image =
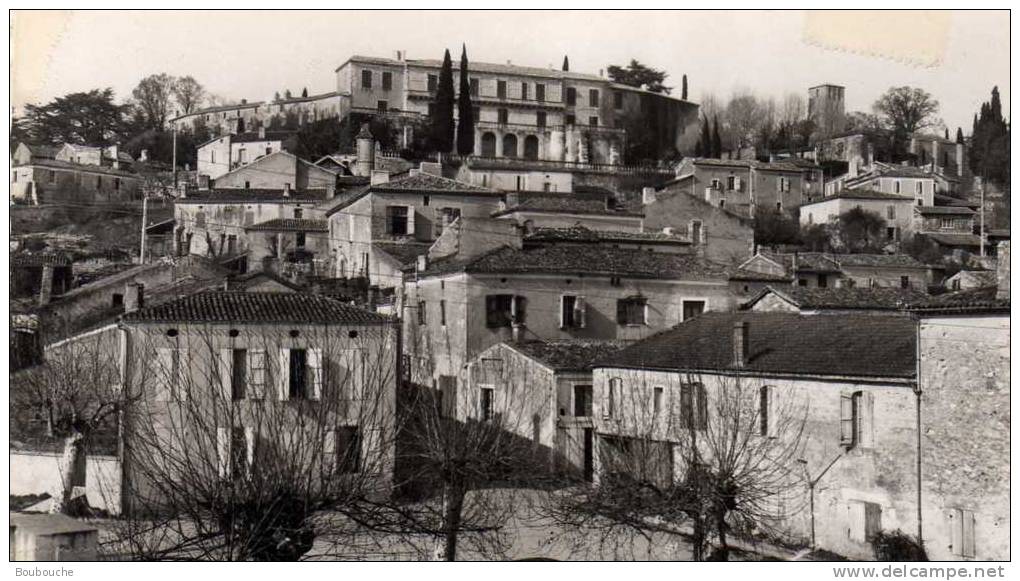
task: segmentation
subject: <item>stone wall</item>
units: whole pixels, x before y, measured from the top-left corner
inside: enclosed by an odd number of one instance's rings
[[[62,467],[63,455],[59,453],[11,450],[9,454],[10,468],[10,495],[24,495],[48,493],[51,497],[59,499],[63,495]],[[86,461],[86,495],[90,506],[107,511],[113,514],[121,514],[121,467],[119,458],[111,456],[88,455]]]

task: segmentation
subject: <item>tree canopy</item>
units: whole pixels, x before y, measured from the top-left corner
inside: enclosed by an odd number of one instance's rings
[[[975,116],[971,139],[970,157],[971,169],[976,174],[1001,185],[1009,183],[1010,169],[1010,123],[1003,117],[998,87],[993,87],[990,101],[982,103],[979,115]],[[958,131],[958,141],[962,136],[962,131]]]
[[[470,92],[469,65],[466,50],[466,44],[462,48],[459,76],[459,90],[457,103],[458,111],[458,118],[456,142],[458,155],[470,155],[474,152],[475,127],[474,111]]]
[[[45,144],[60,144],[65,143],[103,145],[107,145],[118,140],[126,130],[125,122],[129,106],[114,104],[114,91],[110,88],[68,94],[43,105],[26,105],[24,122],[22,126],[25,135],[30,136],[32,141]]]
[[[432,147],[435,151],[445,153],[452,151],[454,145],[455,129],[455,124],[453,112],[455,97],[453,81],[452,62],[448,48],[444,53],[444,58],[438,81],[437,90],[433,102],[434,106],[431,118],[431,137]]]
[[[630,62],[626,67],[611,65],[606,69],[611,81],[635,87],[642,88],[655,93],[669,94],[673,88],[663,85],[668,75],[665,71],[654,69],[643,64],[632,58]]]

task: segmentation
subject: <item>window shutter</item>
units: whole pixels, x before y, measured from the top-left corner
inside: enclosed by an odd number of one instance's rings
[[[415,235],[415,206],[407,206],[407,226],[406,235]]]
[[[860,503],[864,506],[865,528],[865,540],[869,541],[882,530],[881,523],[881,505],[870,502]]]
[[[217,457],[218,473],[221,478],[226,478],[229,476],[231,436],[231,432],[229,428],[219,427],[217,430]]]
[[[737,191],[742,191],[742,181],[740,177],[735,177],[734,180],[734,189]]]
[[[232,401],[233,397],[232,383],[233,373],[233,350],[228,348],[219,349],[219,369],[223,401],[228,402]]]
[[[868,448],[873,447],[874,401],[874,394],[870,392],[861,393],[860,408],[857,413],[860,414],[860,446]]]
[[[284,401],[289,399],[290,369],[290,349],[282,348],[279,353],[279,369],[276,376],[277,382],[277,393],[279,401]]]
[[[487,327],[491,328],[500,326],[497,315],[498,295],[488,295],[486,298],[486,319]]]
[[[563,330],[566,326],[566,296],[561,294],[559,302],[560,307],[559,310],[559,328]]]
[[[171,388],[174,378],[174,369],[173,364],[174,350],[170,348],[158,348],[156,355],[156,364],[152,370],[153,378],[153,383],[155,390],[154,397],[155,401],[169,401],[171,394]]]
[[[523,324],[526,319],[526,307],[527,299],[523,296],[514,296],[512,303],[512,322],[519,324]]]
[[[973,511],[961,510],[962,546],[961,555],[965,557],[976,557],[975,534],[975,517]]]
[[[846,446],[852,446],[854,442],[853,396],[848,391],[840,394],[840,444]]]
[[[964,541],[963,534],[963,511],[960,509],[949,509],[946,513],[948,527],[950,531],[950,546],[952,555],[963,556]]]
[[[247,377],[248,383],[247,396],[252,399],[260,399],[264,398],[265,390],[267,364],[266,351],[261,349],[250,349],[248,352],[248,372]]]
[[[617,322],[620,324],[627,324],[627,303],[625,300],[619,299],[617,301]]]
[[[575,313],[574,317],[576,326],[580,328],[585,328],[586,324],[586,305],[584,296],[577,296],[575,299]]]
[[[852,501],[848,503],[848,537],[852,540],[858,542],[865,542],[866,538],[866,526],[865,503],[857,501]]]
[[[249,473],[254,464],[256,448],[256,443],[257,441],[254,429],[250,427],[246,427],[244,431],[246,446],[246,461]]]
[[[176,350],[176,376],[174,379],[175,396],[182,404],[188,400],[189,392],[188,373],[190,369],[189,351],[185,348],[180,348]]]
[[[386,215],[385,226],[385,233],[388,235],[394,235],[393,226],[394,206],[387,206],[385,214]]]
[[[321,399],[323,380],[323,358],[322,349],[318,348],[312,348],[308,350],[308,360],[311,373],[312,384],[311,399],[316,400]]]

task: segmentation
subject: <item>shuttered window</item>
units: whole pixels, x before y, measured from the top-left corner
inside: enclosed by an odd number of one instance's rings
[[[486,321],[487,327],[492,328],[508,327],[514,324],[524,324],[526,317],[526,297],[506,294],[499,295],[487,295],[486,300]]]
[[[560,326],[562,329],[579,328],[585,328],[586,322],[586,312],[585,297],[572,295],[562,295],[560,303]]]
[[[647,301],[644,297],[636,296],[617,300],[617,320],[620,325],[642,325],[646,324],[646,313]]]
[[[706,429],[708,416],[707,393],[702,383],[685,383],[680,385],[680,401],[681,411],[680,423],[683,428],[702,430]]]
[[[950,531],[950,548],[953,555],[966,558],[972,558],[976,556],[975,537],[975,516],[972,511],[963,509],[951,509],[947,511],[948,527]]]

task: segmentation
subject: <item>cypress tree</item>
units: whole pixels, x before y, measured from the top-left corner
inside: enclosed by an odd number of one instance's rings
[[[949,132],[948,127],[946,127],[944,136],[945,140],[949,140]]]
[[[964,136],[963,132],[961,127],[958,127],[956,134],[956,143],[960,143],[961,144],[965,143]]]
[[[682,87],[681,100],[687,100],[688,96],[688,83],[687,76],[685,73],[682,77]]]
[[[707,116],[703,116],[703,119],[699,138],[699,142],[701,149],[698,155],[700,157],[712,157],[712,137],[709,123]]]
[[[565,55],[563,61],[562,66],[562,70],[564,71],[568,71],[570,70],[569,65],[569,60],[567,55]]]
[[[458,103],[457,146],[457,152],[463,156],[470,155],[474,152],[475,130],[474,132],[475,122],[470,92],[470,82],[468,74],[468,59],[466,53],[466,45],[462,45],[462,54],[460,64],[460,77]]]
[[[722,144],[719,129],[718,117],[717,114],[714,118],[714,125],[712,139],[712,158],[721,159],[722,153]]]
[[[303,88],[301,96],[304,98],[304,97],[308,97],[308,91],[306,87],[304,88]]]
[[[434,104],[434,111],[431,121],[431,138],[433,151],[448,153],[453,149],[455,133],[455,124],[453,110],[455,97],[453,83],[452,62],[448,48],[445,53],[443,62],[439,77]]]

